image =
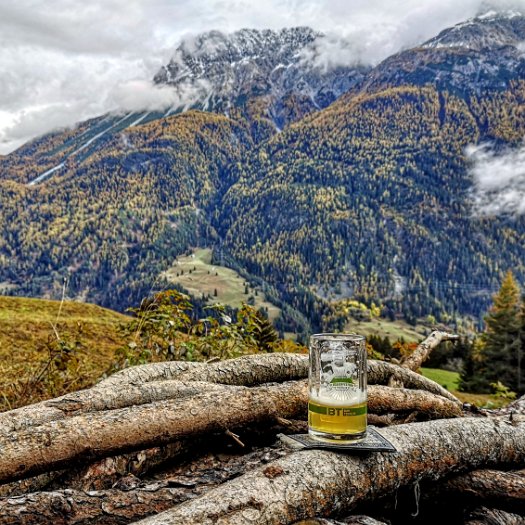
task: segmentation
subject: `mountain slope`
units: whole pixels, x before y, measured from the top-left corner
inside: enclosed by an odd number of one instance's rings
[[[301,121],[267,143],[241,170],[239,180],[225,196],[222,219],[227,248],[253,273],[265,275],[289,297],[293,297],[299,285],[307,283],[316,295],[337,297],[351,295],[370,300],[381,296],[393,308],[413,317],[430,312],[438,315],[455,311],[480,314],[504,270],[510,266],[522,279],[525,275],[523,248],[525,241],[525,220],[472,218],[468,202],[469,180],[462,148],[486,138],[465,100],[431,87],[410,87],[386,89],[377,93],[344,98],[325,110]],[[502,128],[505,112],[499,97],[483,96],[482,116],[493,133]],[[525,88],[521,83],[514,91],[506,92],[505,105],[513,98],[516,105]],[[521,136],[525,131],[524,118],[517,122]],[[298,307],[306,308],[305,299],[296,299]]]
[[[159,274],[175,257],[199,239],[214,234],[207,227],[207,212],[224,181],[224,172],[228,164],[236,161],[251,143],[247,129],[219,115],[190,112],[185,114],[128,129],[108,141],[103,148],[77,166],[41,185],[30,187],[9,181],[0,184],[0,201],[2,205],[0,224],[3,235],[0,239],[0,280],[17,287],[15,293],[38,296],[51,294],[63,277],[70,276],[70,285],[72,292],[105,305],[120,306],[137,302],[138,298],[148,293]]]
[[[204,110],[228,113],[233,107],[242,108],[245,114],[255,119],[263,118],[280,128],[313,110],[326,107],[344,93],[361,81],[367,68],[355,65],[326,68],[314,59],[326,36],[307,27],[285,28],[279,31],[246,29],[227,34],[214,30],[182,42],[169,63],[161,69],[155,77],[156,82],[198,92]]]
[[[3,395],[0,401],[0,411],[8,409],[11,403],[20,403],[20,394],[26,381],[42,372],[49,359],[49,349],[46,343],[57,339],[53,327],[55,326],[59,336],[68,340],[79,340],[81,345],[74,357],[78,360],[76,373],[77,389],[89,385],[107,370],[114,357],[115,350],[125,342],[118,328],[131,320],[127,316],[90,304],[66,301],[61,305],[59,301],[52,301],[22,297],[0,297],[0,372],[0,391]]]
[[[402,311],[409,319],[430,313],[440,318],[458,314],[481,315],[503,272],[511,267],[524,282],[525,218],[473,216],[469,196],[472,183],[464,150],[467,145],[493,141],[499,148],[519,145],[525,133],[525,63],[519,45],[525,18],[506,14],[475,19],[445,32],[425,44],[390,57],[368,72],[351,67],[320,72],[313,50],[322,36],[305,28],[277,32],[243,31],[227,37],[213,31],[182,47],[156,80],[180,88],[188,83],[207,87],[197,103],[224,115],[191,111],[176,116],[146,115],[105,116],[33,142],[0,161],[0,228],[0,283],[16,294],[51,295],[68,274],[73,294],[122,309],[161,284],[156,279],[189,246],[217,247],[234,266],[271,284],[283,298],[307,316],[316,330],[340,322],[328,303],[347,296],[384,302],[391,317]],[[323,104],[319,94],[330,91],[326,104],[347,89],[335,102],[316,113],[310,110]],[[59,169],[32,186],[30,181],[63,162]],[[279,113],[285,105],[291,113]]]

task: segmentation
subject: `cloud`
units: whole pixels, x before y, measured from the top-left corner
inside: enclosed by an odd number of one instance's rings
[[[444,28],[469,18],[490,5],[483,0],[317,0],[267,0],[261,3],[249,0],[65,0],[18,0],[14,2],[0,2],[0,153],[6,153],[21,142],[58,126],[67,126],[114,109],[133,107],[142,99],[146,109],[169,101],[170,95],[147,84],[163,64],[168,62],[178,43],[184,36],[214,29],[229,32],[245,27],[278,29],[284,27],[307,25],[326,33],[328,37],[312,53],[319,67],[328,68],[350,63],[374,64],[393,53],[428,39]],[[493,2],[501,7],[525,8],[525,0]],[[39,117],[47,119],[48,124],[39,121]],[[181,93],[183,99],[190,93]]]
[[[466,150],[466,156],[472,163],[470,169],[473,180],[473,187],[471,196],[474,214],[480,216],[509,215],[525,215],[525,141],[519,148],[497,153],[487,144],[476,146],[469,146]]]
[[[118,85],[110,94],[110,99],[114,101],[115,107],[127,111],[139,111],[143,110],[152,111],[161,111],[169,108],[188,107],[197,101],[203,94],[207,92],[209,87],[205,81],[200,81],[197,83],[179,85],[175,88],[170,86],[161,85],[157,85],[148,80],[134,80]]]

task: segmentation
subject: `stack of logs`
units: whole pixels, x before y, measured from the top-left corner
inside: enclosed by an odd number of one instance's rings
[[[243,524],[432,523],[437,516],[455,523],[512,525],[525,522],[525,470],[525,434],[525,397],[498,411],[480,411],[464,405],[445,389],[416,372],[435,346],[455,336],[435,331],[400,365],[369,360],[369,419],[396,448],[398,452],[352,455],[326,450],[299,450],[287,447],[276,434],[306,432],[307,356],[295,354],[252,355],[213,363],[177,362],[156,363],[126,369],[83,391],[0,414],[0,524],[139,524],[143,525],[194,524]]]

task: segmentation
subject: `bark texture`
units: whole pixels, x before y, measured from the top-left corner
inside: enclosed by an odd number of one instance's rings
[[[239,427],[256,422],[263,424],[273,422],[277,417],[294,418],[306,415],[307,383],[290,381],[282,384],[249,388],[245,387],[224,387],[222,392],[201,393],[190,398],[175,399],[104,412],[88,413],[44,424],[19,431],[10,436],[0,436],[0,481],[9,481],[51,470],[57,470],[78,460],[93,460],[123,452],[127,452],[170,443],[185,437],[204,435]]]
[[[401,366],[409,369],[416,372],[421,366],[423,362],[427,360],[434,348],[436,348],[441,342],[449,340],[457,340],[459,336],[436,330],[431,333],[424,341],[420,343],[414,352],[410,355],[405,357],[401,362]]]
[[[499,419],[461,418],[403,425],[382,430],[384,434],[397,447],[398,453],[372,454],[360,457],[322,450],[306,450],[295,452],[262,468],[221,485],[199,498],[182,504],[165,512],[140,521],[140,525],[198,524],[283,524],[315,517],[328,517],[350,511],[356,504],[393,492],[397,487],[425,479],[439,479],[453,472],[459,472],[483,466],[494,466],[502,464],[523,464],[525,460],[525,422],[513,423]]]
[[[505,509],[510,508],[516,511],[520,511],[525,517],[525,471],[516,471],[506,472],[495,470],[485,469],[483,470],[475,470],[453,478],[447,481],[440,486],[439,490],[458,495],[463,499],[476,500],[485,504],[489,504],[495,507]]]
[[[465,523],[465,525],[525,525],[525,518],[521,515],[507,512],[497,509],[492,509],[484,507],[483,506],[471,513],[470,517]]]
[[[41,492],[0,500],[0,525],[66,525],[83,523],[107,525],[115,525],[126,524],[133,520],[160,512],[194,496],[187,490],[179,488],[172,488],[159,484],[125,490],[114,489],[88,492],[69,489],[49,492]]]

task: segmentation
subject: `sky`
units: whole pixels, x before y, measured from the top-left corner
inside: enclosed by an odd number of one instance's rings
[[[149,107],[154,99],[169,99],[171,95],[155,87],[150,81],[162,64],[167,63],[181,39],[212,29],[231,31],[245,27],[274,28],[307,25],[335,36],[333,43],[341,36],[353,43],[337,59],[375,64],[393,53],[430,38],[444,28],[476,15],[488,7],[485,0],[268,0],[261,2],[250,0],[89,0],[0,0],[0,154],[6,154],[30,139],[54,129],[71,126],[77,122],[108,112]],[[500,0],[493,3],[506,7],[525,7],[525,0]],[[327,50],[327,57],[336,56],[338,50],[333,46]]]

